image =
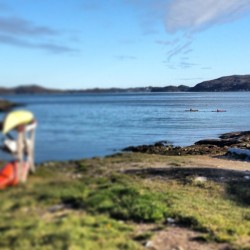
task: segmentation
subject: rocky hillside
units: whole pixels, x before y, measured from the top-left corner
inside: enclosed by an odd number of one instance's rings
[[[203,92],[207,91],[210,92],[214,92],[219,91],[217,92],[232,91],[250,91],[250,75],[241,75],[243,76],[238,75],[234,75],[232,76],[228,76],[219,78],[214,80],[206,81],[203,82],[198,84],[189,90],[190,91],[199,92]]]

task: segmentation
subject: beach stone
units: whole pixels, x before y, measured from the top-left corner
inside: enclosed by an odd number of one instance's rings
[[[146,248],[152,250],[154,250],[155,249],[152,241],[147,241],[145,245]]]
[[[175,222],[175,220],[174,219],[169,217],[168,219],[167,217],[167,223],[170,224],[174,224]]]
[[[207,182],[207,178],[203,176],[198,176],[200,177],[197,177],[193,180],[196,182],[202,183]]]

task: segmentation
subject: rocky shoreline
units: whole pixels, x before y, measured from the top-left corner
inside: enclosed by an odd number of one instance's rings
[[[11,109],[16,107],[19,106],[20,106],[20,104],[11,102],[7,100],[1,99],[0,100],[0,112],[5,112],[11,110]]]
[[[222,134],[218,139],[206,139],[198,141],[193,145],[188,146],[184,147],[176,146],[169,144],[165,141],[161,141],[156,143],[152,145],[148,145],[130,146],[122,150],[127,151],[144,153],[153,154],[170,155],[168,156],[179,155],[223,155],[228,153],[228,149],[231,148],[247,149],[250,150],[250,131],[242,131],[240,132],[235,132]]]

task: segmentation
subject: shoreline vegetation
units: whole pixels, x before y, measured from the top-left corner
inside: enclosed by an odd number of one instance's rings
[[[134,147],[138,152],[125,152],[100,158],[98,157],[73,161],[43,163],[39,166],[36,174],[30,176],[27,184],[0,191],[1,196],[0,211],[0,249],[126,249],[137,250],[144,249],[158,250],[185,249],[215,249],[242,249],[246,250],[250,248],[250,162],[234,158],[230,155],[226,155],[226,151],[229,147],[250,148],[250,131],[224,134],[217,140],[202,140],[189,147],[174,147],[164,142]],[[131,147],[125,150],[133,151]]]
[[[146,87],[122,88],[109,88],[105,89],[101,88],[85,89],[73,89],[69,90],[55,89],[46,88],[35,84],[31,85],[26,85],[10,88],[0,87],[0,94],[3,95],[29,94],[70,94],[93,93],[130,93],[147,92],[145,93],[154,92],[211,92],[250,91],[250,75],[233,75],[231,76],[226,76],[216,79],[202,82],[197,84],[193,87],[182,85],[176,86],[170,85],[163,87],[154,87],[150,86]]]

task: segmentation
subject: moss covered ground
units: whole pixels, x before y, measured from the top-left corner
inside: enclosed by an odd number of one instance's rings
[[[184,167],[191,162],[189,156],[173,157],[126,153],[103,158],[86,159],[77,161],[44,163],[38,167],[35,175],[30,176],[26,184],[0,191],[1,200],[0,205],[0,249],[68,249],[72,250],[83,249],[143,249],[143,244],[155,233],[149,230],[140,235],[136,229],[138,225],[147,223],[154,224],[161,229],[168,227],[167,222],[170,218],[178,225],[202,232],[202,240],[206,242],[227,242],[234,249],[250,249],[250,183],[248,179],[241,180],[232,178],[225,182],[220,182],[209,179],[205,182],[197,182],[191,172],[187,176],[170,175],[163,175],[156,172],[149,172],[150,167],[156,169],[157,164],[162,167],[174,169]]]

